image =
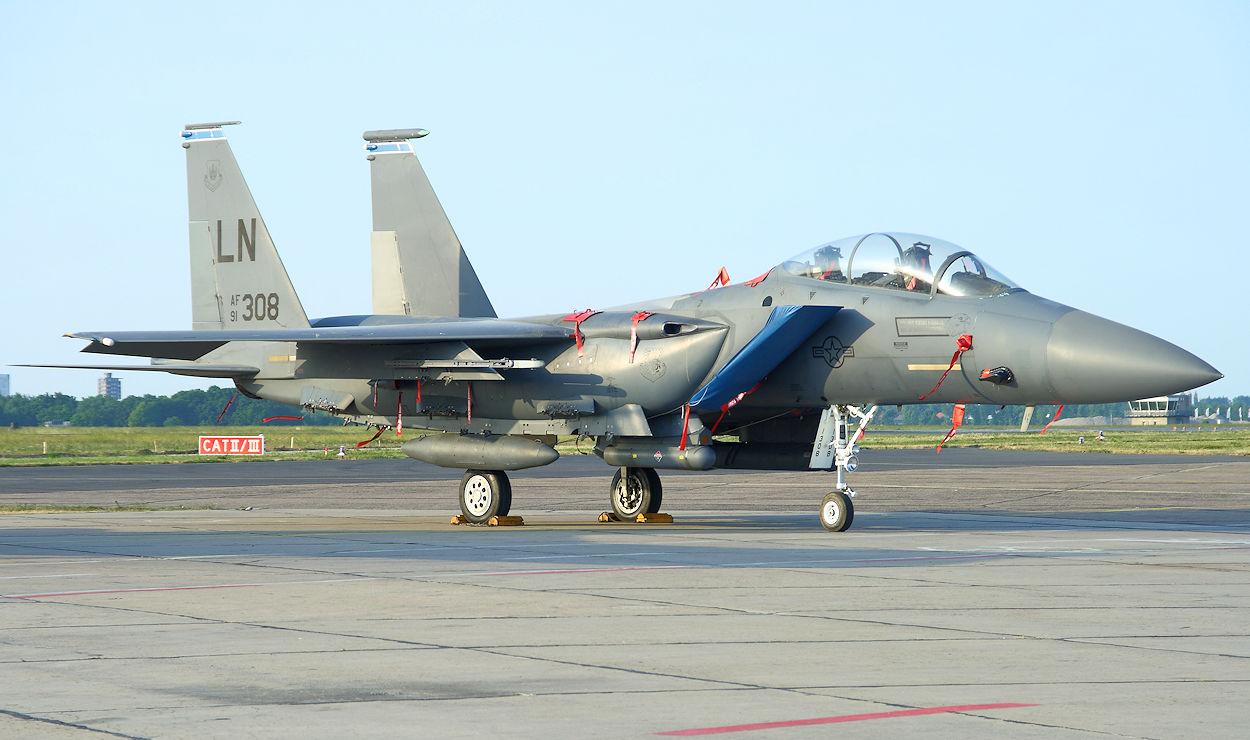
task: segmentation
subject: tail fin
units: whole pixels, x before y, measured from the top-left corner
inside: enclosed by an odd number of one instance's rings
[[[194,330],[306,328],[311,326],[221,128],[238,121],[187,125],[182,133],[187,157],[191,274]]]
[[[421,317],[495,317],[496,313],[461,245],[409,141],[429,134],[421,128],[364,132],[370,162],[373,217],[372,250],[374,310],[376,314],[398,314]]]

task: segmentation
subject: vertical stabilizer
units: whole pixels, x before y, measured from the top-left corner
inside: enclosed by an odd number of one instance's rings
[[[365,132],[367,157],[370,161],[373,219],[371,250],[373,263],[374,313],[400,314],[418,317],[495,317],[496,313],[461,245],[409,141],[429,133],[419,128]]]
[[[182,133],[187,154],[187,164],[193,324],[194,330],[308,328],[310,324],[221,128],[237,122],[188,124]]]

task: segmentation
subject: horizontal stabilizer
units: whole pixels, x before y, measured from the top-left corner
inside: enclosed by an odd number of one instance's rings
[[[296,342],[306,344],[415,344],[456,340],[466,342],[532,342],[568,340],[572,335],[569,328],[522,322],[478,319],[353,326],[314,327],[298,329],[197,331],[193,330],[157,331],[87,332],[70,333],[66,336],[91,341],[83,352],[183,359],[196,359],[228,342]]]
[[[693,409],[705,411],[722,408],[738,395],[749,391],[769,374],[818,328],[841,309],[837,306],[775,306],[765,325],[710,381],[694,394],[689,404]]]
[[[114,371],[163,372],[181,375],[212,378],[234,378],[251,376],[259,373],[259,368],[239,365],[218,365],[183,363],[170,363],[155,365],[41,365],[29,364],[16,366],[23,367],[69,369],[84,369]]]

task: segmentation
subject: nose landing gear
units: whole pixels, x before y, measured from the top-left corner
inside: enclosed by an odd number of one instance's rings
[[[836,468],[837,476],[836,489],[825,496],[820,509],[820,523],[829,531],[839,532],[847,530],[853,521],[854,509],[852,500],[856,495],[855,491],[847,484],[845,474],[858,468],[858,442],[877,411],[877,406],[871,406],[866,411],[857,406],[845,405],[833,405],[823,411],[814,444],[809,468],[827,470]],[[860,420],[855,433],[850,432],[849,423],[854,417]]]

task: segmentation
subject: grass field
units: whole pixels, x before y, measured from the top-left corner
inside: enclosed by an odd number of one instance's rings
[[[1188,427],[1186,431],[1140,431],[1123,428],[1104,428],[1106,440],[1097,441],[1097,431],[1051,428],[1044,436],[1035,430],[1026,433],[973,431],[960,433],[944,446],[1004,450],[1031,450],[1097,454],[1101,453],[1136,454],[1205,454],[1250,456],[1250,427],[1234,428]],[[882,434],[869,433],[861,446],[885,449],[907,449],[935,447],[945,435],[946,429],[936,429],[931,431]]]
[[[278,427],[32,428],[0,429],[0,466],[33,465],[170,463],[237,460],[312,459],[337,455],[340,445],[355,459],[402,458],[401,443],[418,435],[407,431],[401,439],[389,430],[364,448],[354,449],[355,444],[373,435],[361,427],[290,427]],[[1106,428],[1106,441],[1096,441],[1096,432],[1054,427],[1044,435],[1034,431],[1022,434],[1014,431],[961,431],[946,447],[1130,454],[1163,453],[1250,455],[1250,426],[1191,426],[1185,431],[1139,431],[1120,428]],[[872,429],[861,444],[864,448],[907,449],[937,447],[947,429],[904,429],[881,427]],[[265,456],[202,456],[197,453],[199,435],[266,435]],[[569,438],[558,445],[562,455],[588,451],[592,443]]]
[[[182,462],[199,461],[319,458],[336,455],[340,446],[345,446],[355,458],[403,457],[398,446],[413,434],[398,439],[392,431],[360,450],[353,449],[355,444],[371,437],[372,432],[359,427],[191,427],[77,428],[73,427],[0,429],[0,465],[37,465]],[[202,456],[197,453],[199,435],[266,436],[266,453],[263,457],[247,456]]]

